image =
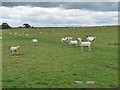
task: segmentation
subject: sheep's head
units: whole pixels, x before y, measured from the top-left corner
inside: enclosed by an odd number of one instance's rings
[[[18,50],[20,47],[21,46],[17,46]]]
[[[95,42],[96,38],[94,37],[95,38],[91,41],[94,42]]]
[[[78,38],[78,41],[81,42],[81,38]]]

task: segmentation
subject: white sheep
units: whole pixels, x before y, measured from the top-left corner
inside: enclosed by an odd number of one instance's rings
[[[17,52],[20,47],[21,46],[13,46],[9,47],[11,53],[13,56],[15,52]]]
[[[90,52],[91,50],[91,42],[89,41],[85,42],[81,42],[81,38],[79,38],[79,44],[80,42],[79,46],[80,46],[82,51],[83,51],[83,47],[88,47]]]
[[[90,36],[86,36],[87,38],[86,37],[87,41],[91,42],[95,42],[96,38],[97,37]]]
[[[30,34],[25,34],[27,36]]]
[[[32,39],[32,41],[31,41],[33,45],[35,45],[39,42],[38,41],[37,39]]]
[[[19,33],[14,33],[14,35],[17,35]]]
[[[74,38],[70,37],[65,37],[69,40],[67,40],[68,42]]]
[[[24,34],[23,32],[22,34]]]
[[[67,38],[62,38],[61,40],[62,42],[66,42],[67,40]]]
[[[78,41],[76,40],[71,40],[69,41],[70,47],[72,45],[76,45],[77,46],[78,45]]]
[[[64,42],[68,42],[73,39],[71,38],[73,37],[64,37],[66,38],[62,38],[61,41]]]
[[[43,32],[38,32],[41,34]]]

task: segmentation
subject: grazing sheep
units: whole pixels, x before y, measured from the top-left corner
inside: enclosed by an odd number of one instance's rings
[[[70,43],[70,47],[72,45],[76,45],[77,46],[78,45],[78,41],[76,40],[70,40],[69,45]]]
[[[12,34],[10,31],[10,36]]]
[[[30,34],[25,34],[27,36]]]
[[[86,36],[87,41],[91,42],[95,42],[96,38],[97,37],[90,36]]]
[[[85,42],[81,42],[81,38],[79,38],[79,44],[80,42],[79,46],[80,46],[82,51],[83,51],[83,47],[88,47],[90,52],[91,50],[91,42],[89,41]]]
[[[14,55],[15,53],[16,52],[17,52],[20,47],[21,46],[12,46],[10,47],[9,47],[11,54]]]
[[[19,33],[14,33],[14,35],[17,35]]]
[[[43,32],[38,32],[41,34]]]
[[[37,39],[32,39],[32,41],[31,41],[33,45],[35,45],[39,42],[38,41]]]

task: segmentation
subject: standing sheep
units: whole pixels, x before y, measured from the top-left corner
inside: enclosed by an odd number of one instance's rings
[[[83,47],[88,47],[90,52],[91,50],[91,42],[89,41],[85,42],[81,42],[81,38],[79,38],[79,44],[80,42],[79,46],[80,46],[82,51],[83,51]]]
[[[70,43],[70,47],[72,45],[76,45],[77,48],[78,42],[77,40],[70,40],[69,45]]]
[[[86,36],[87,41],[91,42],[95,42],[96,38],[97,37],[90,36]]]
[[[20,47],[21,46],[12,46],[10,47],[9,47],[11,54],[14,55],[15,53],[16,52],[17,52]]]
[[[36,45],[38,42],[38,40],[36,39],[32,39],[31,43],[34,45]]]

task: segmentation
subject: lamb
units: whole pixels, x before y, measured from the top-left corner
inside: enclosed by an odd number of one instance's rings
[[[91,50],[91,42],[89,41],[85,42],[81,42],[81,38],[79,38],[79,44],[80,42],[79,46],[80,46],[82,51],[83,51],[83,47],[88,47],[90,52]]]
[[[38,41],[37,39],[32,39],[32,41],[31,41],[33,45],[35,45],[39,42]]]
[[[69,45],[70,43],[70,47],[72,45],[76,45],[77,46],[78,45],[78,41],[76,40],[70,40]]]
[[[17,52],[20,47],[21,46],[12,46],[10,47],[9,47],[11,54],[14,55],[15,53],[16,52]]]
[[[87,38],[86,37],[87,41],[91,42],[95,42],[96,38],[97,37],[90,36],[86,36]]]

